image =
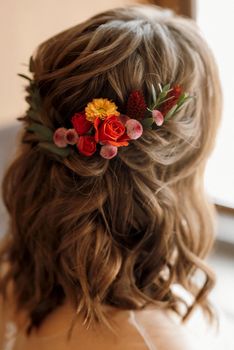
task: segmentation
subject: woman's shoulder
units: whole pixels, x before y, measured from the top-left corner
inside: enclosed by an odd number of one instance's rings
[[[136,321],[144,330],[144,334],[154,346],[156,350],[197,350],[196,341],[193,337],[182,324],[180,324],[178,319],[174,313],[168,310],[161,309],[153,307],[151,307],[144,310],[134,311],[134,316]]]

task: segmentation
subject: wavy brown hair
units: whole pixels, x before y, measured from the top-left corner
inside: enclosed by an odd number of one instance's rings
[[[135,6],[126,8],[120,8],[101,13],[53,37],[39,45],[34,55],[33,78],[39,87],[42,104],[39,114],[43,124],[53,129],[63,126],[69,128],[71,115],[82,110],[93,97],[103,97],[113,99],[123,114],[128,95],[134,90],[142,90],[148,102],[151,98],[151,84],[179,84],[196,97],[172,119],[156,130],[144,130],[142,137],[131,141],[128,147],[119,147],[118,157],[108,160],[95,153],[91,158],[76,153],[60,161],[53,155],[42,150],[35,135],[22,128],[16,156],[5,173],[2,189],[4,202],[10,216],[9,227],[0,254],[2,262],[6,259],[10,262],[8,271],[1,281],[1,293],[6,294],[6,286],[10,281],[14,281],[14,294],[18,310],[27,310],[30,321],[29,331],[34,327],[39,327],[47,315],[67,298],[72,301],[75,310],[84,317],[88,325],[95,320],[106,322],[102,305],[110,305],[122,309],[140,309],[151,303],[177,311],[184,321],[197,304],[210,311],[206,296],[214,284],[214,276],[203,260],[212,247],[214,230],[213,208],[206,197],[203,186],[203,175],[207,159],[213,148],[220,117],[220,86],[216,66],[212,55],[193,21],[179,17],[172,13],[152,6]],[[172,287],[176,284],[183,286],[193,297],[193,302],[182,312],[179,306],[182,300]],[[201,270],[205,277],[202,284],[195,284],[194,274]],[[26,115],[22,118],[26,126],[29,120]]]

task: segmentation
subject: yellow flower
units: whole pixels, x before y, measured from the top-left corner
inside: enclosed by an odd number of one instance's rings
[[[117,111],[117,107],[114,102],[112,102],[105,98],[100,98],[96,99],[93,99],[92,102],[88,103],[87,107],[85,108],[86,118],[88,121],[93,122],[96,117],[98,117],[103,120],[108,116],[111,115],[118,116],[121,114]]]

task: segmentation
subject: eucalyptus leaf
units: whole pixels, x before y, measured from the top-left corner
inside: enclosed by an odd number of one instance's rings
[[[66,157],[70,154],[70,147],[61,148],[56,146],[55,144],[46,142],[39,142],[39,146],[44,149],[49,151],[57,155],[61,156],[65,158]]]
[[[141,122],[143,126],[143,127],[147,128],[151,128],[153,123],[153,119],[151,116],[150,118],[146,118],[141,121]]]
[[[39,140],[48,141],[52,141],[53,139],[53,131],[48,128],[47,127],[37,123],[31,123],[27,128],[28,131],[32,131],[41,139]]]

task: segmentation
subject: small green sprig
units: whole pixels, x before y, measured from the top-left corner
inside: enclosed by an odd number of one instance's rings
[[[70,154],[71,148],[68,146],[64,148],[57,147],[53,141],[53,136],[54,132],[50,129],[41,123],[40,114],[42,104],[38,86],[33,79],[24,74],[18,73],[18,76],[28,81],[29,85],[25,88],[29,95],[25,98],[29,105],[26,115],[29,119],[29,124],[26,128],[27,131],[32,132],[37,136],[39,141],[38,144],[42,149],[48,150],[53,153],[62,157],[66,157]],[[30,61],[30,72],[34,71],[33,70],[33,61],[31,56]],[[20,116],[17,120],[21,120]]]
[[[143,126],[147,128],[152,128],[154,125],[154,120],[152,116],[154,110],[155,111],[156,110],[160,112],[163,106],[171,101],[176,98],[175,94],[170,96],[170,94],[175,88],[176,87],[172,88],[170,84],[166,84],[166,85],[162,87],[161,84],[157,84],[159,85],[159,93],[157,96],[156,90],[153,84],[151,86],[152,99],[152,103],[148,108],[147,106],[147,110],[150,114],[150,117],[145,118],[142,122]],[[164,119],[163,122],[167,121],[177,113],[178,113],[187,101],[193,97],[188,93],[182,93],[182,91],[180,95],[179,95],[177,100],[166,113],[167,114],[163,115]],[[178,87],[176,88],[180,89],[182,88]]]

